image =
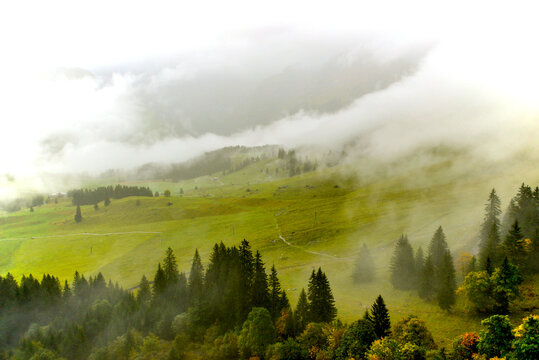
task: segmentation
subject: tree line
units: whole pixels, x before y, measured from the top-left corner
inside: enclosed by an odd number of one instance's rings
[[[102,201],[108,206],[107,202],[110,203],[110,199],[120,199],[131,196],[141,196],[152,197],[153,195],[152,191],[147,187],[130,186],[117,184],[116,186],[104,186],[93,189],[76,189],[68,191],[68,196],[72,198],[72,205],[95,205]]]
[[[442,309],[449,310],[455,305],[457,293],[465,296],[469,306],[477,312],[493,314],[509,314],[511,303],[519,297],[519,287],[525,277],[539,273],[539,186],[532,190],[530,186],[522,184],[517,193],[511,200],[502,221],[501,201],[493,188],[485,205],[485,213],[478,238],[478,255],[463,259],[462,280],[459,287],[453,257],[448,245],[446,236],[441,226],[435,231],[425,254],[421,246],[415,251],[406,235],[402,235],[395,243],[390,265],[390,281],[394,288],[402,290],[415,290],[421,298],[427,301],[436,301]],[[360,249],[353,274],[356,283],[371,282],[375,277],[374,262],[368,248],[364,244]]]

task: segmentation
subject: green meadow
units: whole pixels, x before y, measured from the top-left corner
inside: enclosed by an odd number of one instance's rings
[[[378,294],[382,294],[390,310],[393,323],[407,314],[415,314],[425,319],[438,342],[443,344],[464,331],[478,330],[481,317],[468,313],[460,301],[451,314],[419,299],[415,293],[391,289],[388,279],[388,265],[394,241],[403,233],[407,233],[415,249],[421,245],[425,251],[437,226],[443,226],[455,259],[463,252],[474,252],[484,203],[491,188],[495,187],[503,200],[503,208],[522,182],[538,184],[539,170],[525,160],[518,162],[481,162],[465,153],[412,154],[384,165],[362,159],[290,178],[275,172],[276,160],[262,160],[234,173],[218,174],[177,182],[162,180],[128,183],[148,186],[154,191],[171,190],[172,197],[131,197],[113,201],[109,207],[82,206],[82,223],[74,222],[75,208],[68,198],[39,207],[33,212],[26,209],[0,217],[0,274],[10,272],[18,277],[31,273],[38,277],[47,272],[71,281],[75,269],[87,276],[100,273],[127,288],[135,287],[143,274],[151,278],[167,247],[173,247],[181,271],[188,272],[195,248],[200,251],[203,261],[208,259],[213,244],[222,241],[228,245],[236,244],[246,238],[255,250],[261,250],[267,269],[274,264],[293,305],[313,268],[321,266],[331,282],[340,318],[348,322],[360,318]],[[365,242],[375,257],[377,266],[377,281],[366,285],[354,285],[351,276],[358,250]],[[516,312],[515,320],[524,315]]]

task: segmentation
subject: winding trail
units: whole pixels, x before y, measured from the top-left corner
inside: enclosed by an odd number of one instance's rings
[[[24,237],[16,238],[0,239],[0,241],[14,241],[32,239],[52,238],[59,237],[83,236],[109,236],[113,235],[136,234],[160,234],[163,232],[141,231],[131,231],[127,232],[121,232],[99,233],[83,233],[61,234],[57,235],[39,236]]]
[[[338,256],[325,253],[308,250],[305,249],[299,246],[295,245],[291,243],[283,237],[276,217],[280,215],[288,209],[289,208],[286,208],[282,210],[275,214],[276,228],[278,232],[279,239],[285,244],[290,247],[293,247],[310,254],[326,257],[336,260],[341,260],[354,261],[354,259],[347,257],[338,257]]]

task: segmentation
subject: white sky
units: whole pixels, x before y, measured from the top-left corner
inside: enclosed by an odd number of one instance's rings
[[[412,126],[417,117],[419,127],[433,111],[451,114],[468,100],[458,94],[470,94],[481,104],[479,113],[464,112],[459,119],[440,119],[440,124],[462,124],[447,133],[455,137],[474,116],[473,127],[478,134],[485,128],[494,127],[497,135],[514,128],[529,135],[536,134],[539,109],[539,53],[538,2],[451,1],[443,3],[434,1],[332,1],[323,6],[313,1],[271,1],[264,4],[256,1],[188,1],[182,2],[140,1],[3,1],[0,9],[0,173],[29,174],[41,171],[101,171],[111,167],[132,166],[151,161],[178,161],[221,146],[240,144],[255,145],[265,141],[290,145],[305,143],[304,128],[309,129],[312,141],[327,139],[328,125],[337,133],[334,123],[341,124],[340,138],[351,127],[361,132],[363,124],[383,119],[389,123],[396,121],[382,110],[389,106],[409,113],[406,123]],[[355,103],[347,113],[335,116],[311,118],[303,114],[288,117],[270,125],[246,130],[228,137],[210,134],[172,139],[142,147],[95,137],[102,131],[120,137],[135,123],[137,104],[132,103],[131,92],[139,74],[129,71],[131,64],[172,61],[182,55],[203,59],[205,54],[212,54],[214,63],[220,61],[219,54],[240,54],[251,46],[256,35],[281,31],[311,38],[360,38],[382,58],[390,58],[404,48],[427,43],[435,44],[417,77],[391,89]],[[114,68],[113,86],[101,87],[99,80],[88,78],[76,80],[50,78],[50,72],[59,68],[80,68],[95,72]],[[50,159],[43,157],[41,143],[47,136],[77,132],[83,132],[80,142],[68,145],[62,158]],[[406,107],[416,96],[424,96],[425,107]],[[430,101],[429,96],[439,88],[439,96]],[[446,95],[448,108],[443,108]]]

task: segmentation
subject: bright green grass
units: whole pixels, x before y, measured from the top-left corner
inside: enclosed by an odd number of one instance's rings
[[[387,264],[391,254],[393,241],[402,233],[407,233],[415,247],[422,245],[425,250],[431,236],[439,225],[443,225],[455,258],[460,251],[473,249],[482,214],[483,202],[494,185],[506,200],[523,181],[536,184],[539,178],[537,169],[519,163],[501,173],[497,169],[468,164],[469,158],[457,156],[455,161],[416,161],[411,169],[398,164],[380,171],[374,171],[371,164],[360,161],[354,168],[344,166],[290,178],[274,173],[275,160],[265,160],[234,173],[225,175],[219,174],[176,183],[161,181],[136,183],[149,186],[155,191],[172,190],[171,198],[129,198],[112,201],[111,205],[95,211],[92,206],[82,206],[83,221],[77,225],[73,220],[74,209],[69,200],[36,208],[33,214],[26,210],[0,217],[0,273],[11,272],[17,276],[30,273],[39,276],[46,272],[71,280],[75,269],[90,276],[99,272],[126,287],[135,286],[143,274],[151,278],[167,247],[173,247],[181,270],[188,271],[195,248],[199,249],[203,260],[207,260],[213,244],[222,241],[228,245],[238,244],[244,238],[249,240],[254,250],[260,250],[268,267],[275,263],[284,287],[294,305],[312,270],[320,265],[326,272],[333,287],[340,318],[350,322],[360,317],[379,293],[383,295],[389,307],[393,322],[412,312],[424,318],[438,341],[444,343],[463,331],[478,330],[480,318],[466,313],[460,303],[451,315],[441,311],[436,305],[423,302],[413,293],[394,290],[388,283]],[[354,260],[360,245],[366,242],[376,258],[379,278],[375,283],[359,286],[351,282]],[[151,232],[93,236],[79,234],[84,233]],[[279,239],[280,234],[294,246],[289,246]],[[180,187],[185,192],[183,197],[178,196]]]

